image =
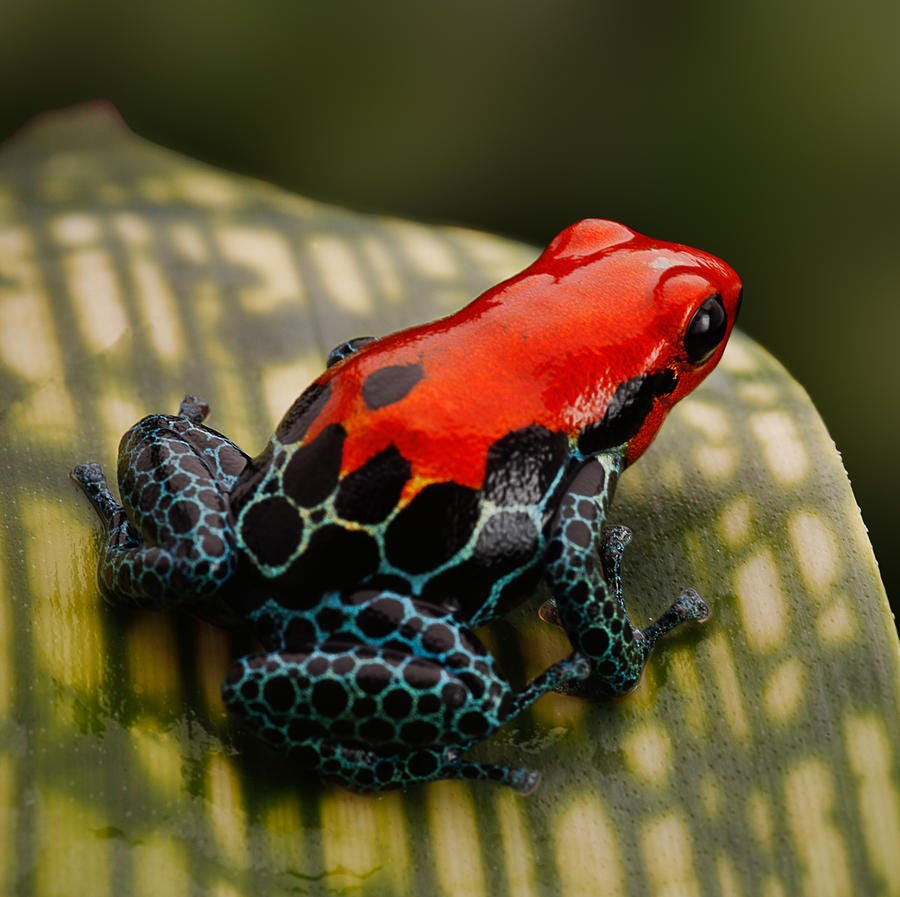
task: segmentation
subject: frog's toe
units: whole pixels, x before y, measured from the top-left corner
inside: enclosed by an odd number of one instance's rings
[[[195,424],[201,424],[210,413],[210,407],[208,403],[194,395],[186,395],[181,402],[178,414]]]
[[[672,606],[672,610],[684,621],[704,622],[708,620],[711,614],[709,607],[702,597],[694,589],[688,588],[681,593]]]
[[[540,784],[541,775],[538,771],[525,768],[516,768],[500,765],[480,763],[459,759],[459,751],[450,748],[445,754],[445,766],[434,778],[456,778],[474,781],[486,781],[507,786],[524,796],[531,794]]]
[[[710,610],[707,604],[694,589],[688,588],[683,590],[671,607],[655,621],[642,631],[641,638],[647,654],[659,637],[686,622],[705,622],[710,616]]]
[[[537,770],[523,769],[511,770],[510,780],[508,783],[513,789],[523,796],[528,796],[534,792],[540,784],[542,779],[541,773]]]
[[[632,540],[633,536],[633,532],[629,527],[619,524],[615,524],[604,527],[602,535],[604,543],[617,547],[622,552]]]
[[[70,477],[82,490],[95,507],[99,509],[114,501],[105,476],[99,463],[92,461],[78,465],[70,473]]]
[[[103,521],[111,528],[119,526],[125,521],[124,510],[118,503],[110,490],[108,483],[99,463],[92,461],[78,465],[70,473],[70,477],[81,489]]]
[[[70,472],[70,476],[73,480],[81,485],[105,480],[100,464],[94,461],[82,463],[78,465]]]

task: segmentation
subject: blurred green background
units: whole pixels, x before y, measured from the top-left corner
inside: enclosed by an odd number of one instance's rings
[[[213,0],[143,3],[55,0],[0,0],[0,138],[42,111],[101,96],[113,102],[133,129],[155,141],[236,171],[257,175],[301,193],[355,207],[486,228],[542,244],[566,224],[585,216],[613,217],[649,234],[700,246],[726,258],[746,282],[742,327],[773,351],[811,393],[844,457],[891,595],[900,576],[893,526],[900,476],[895,458],[900,415],[897,374],[900,265],[900,3],[882,0],[852,6],[811,0],[721,3],[585,0],[520,0],[516,2],[262,2]]]

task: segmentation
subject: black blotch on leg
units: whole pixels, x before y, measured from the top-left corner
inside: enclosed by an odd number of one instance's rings
[[[500,505],[537,504],[548,491],[558,472],[565,464],[568,453],[568,445],[565,435],[551,431],[539,425],[531,425],[510,433],[498,440],[488,449],[483,490],[486,498]]]
[[[334,347],[329,353],[326,363],[326,367],[331,367],[357,351],[363,346],[375,340],[375,337],[359,337],[348,340]]]

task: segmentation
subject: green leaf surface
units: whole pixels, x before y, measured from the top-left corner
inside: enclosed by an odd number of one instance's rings
[[[613,517],[636,531],[625,561],[626,600],[639,623],[661,612],[685,584],[695,586],[712,604],[712,620],[664,640],[633,695],[602,706],[550,695],[476,753],[542,769],[544,783],[529,799],[489,785],[445,782],[367,798],[309,780],[226,719],[218,682],[248,640],[175,615],[127,612],[102,605],[93,579],[100,539],[93,513],[66,476],[75,463],[95,458],[112,471],[119,436],[146,412],[175,410],[183,393],[198,393],[212,404],[210,424],[256,453],[289,403],[318,372],[329,347],[352,336],[383,333],[449,312],[532,259],[534,249],[470,231],[354,214],[206,167],[137,139],[106,108],[83,108],[45,118],[0,150],[0,435],[3,447],[0,563],[0,893],[40,897],[202,895],[624,895],[766,897],[900,894],[900,668],[897,638],[865,530],[834,446],[804,392],[764,350],[737,333],[718,371],[672,414],[655,445],[623,478]],[[484,634],[515,682],[534,675],[567,650],[561,633],[537,620],[536,600]]]

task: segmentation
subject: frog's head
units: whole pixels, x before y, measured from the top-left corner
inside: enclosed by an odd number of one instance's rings
[[[723,354],[741,307],[743,292],[740,279],[730,266],[710,254],[684,246],[668,246],[656,249],[649,246],[644,251],[652,257],[651,264],[658,265],[659,279],[654,290],[652,307],[655,312],[647,331],[648,343],[654,345],[648,364],[659,385],[660,393],[639,430],[628,444],[627,459],[629,463],[639,457],[654,438],[668,411],[680,400],[694,390],[717,365]]]
[[[583,448],[592,453],[624,445],[627,462],[635,461],[651,442],[669,410],[703,380],[720,360],[740,309],[743,285],[731,266],[710,254],[687,246],[651,239],[615,222],[589,219],[564,230],[549,246],[535,266],[553,274],[577,310],[586,337],[577,340],[580,356],[569,363],[583,373],[581,407],[593,405],[595,415],[582,434]],[[592,389],[594,398],[584,401]]]

